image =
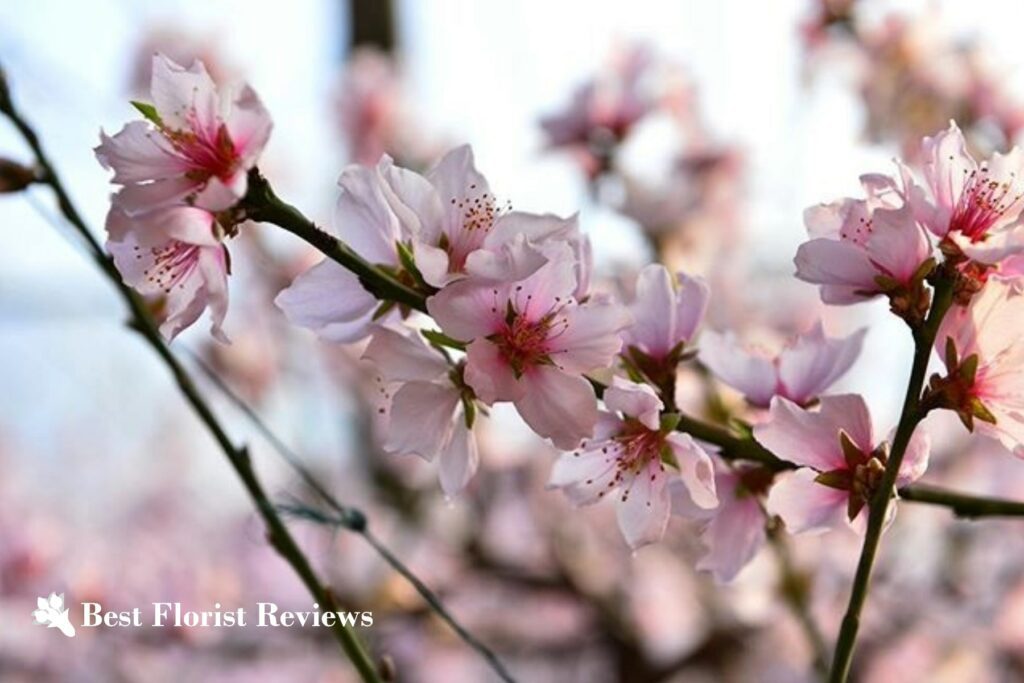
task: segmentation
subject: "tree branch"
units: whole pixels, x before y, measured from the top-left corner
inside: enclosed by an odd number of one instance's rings
[[[961,493],[929,485],[915,485],[899,489],[899,496],[907,501],[947,507],[957,518],[974,519],[985,517],[1017,517],[1024,516],[1024,502],[1000,499],[992,497]]]
[[[852,587],[847,610],[842,622],[835,649],[830,675],[831,683],[845,683],[849,674],[862,611],[868,595],[872,571],[900,466],[914,431],[927,412],[921,409],[920,403],[927,367],[939,325],[952,303],[953,283],[951,279],[940,275],[934,287],[932,304],[927,318],[922,326],[914,330],[915,353],[901,415],[881,483],[870,502],[868,524]]]
[[[384,561],[412,585],[430,608],[468,645],[484,658],[499,677],[507,683],[515,683],[514,679],[496,654],[478,639],[449,612],[438,595],[433,591],[381,541],[370,531],[366,515],[358,509],[343,504],[324,487],[304,464],[301,457],[286,444],[264,421],[255,410],[241,397],[211,368],[194,354],[190,354],[202,372],[249,420],[268,441],[281,458],[292,467],[305,484],[333,510],[333,515],[306,516],[316,522],[346,529],[363,537]],[[291,512],[299,511],[292,507]]]
[[[248,192],[238,206],[249,220],[274,224],[299,237],[357,276],[365,289],[381,301],[390,301],[426,313],[425,295],[384,270],[370,263],[346,244],[318,227],[297,209],[277,197],[269,183],[256,168],[249,172]]]

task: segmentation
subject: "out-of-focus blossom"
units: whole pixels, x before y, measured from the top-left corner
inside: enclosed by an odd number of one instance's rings
[[[532,429],[566,451],[576,447],[582,439],[590,435],[597,419],[596,399],[584,373],[609,366],[621,346],[619,333],[631,320],[626,309],[607,300],[594,298],[582,303],[578,294],[577,255],[569,244],[555,241],[544,246],[545,264],[523,280],[490,284],[470,279],[451,284],[427,301],[428,310],[448,336],[468,343],[465,380],[483,402],[511,401]]]
[[[349,146],[349,155],[352,161],[366,165],[374,164],[385,154],[394,155],[393,140],[398,133],[401,90],[394,63],[388,55],[372,49],[361,49],[352,54],[347,62],[338,100],[338,106],[344,133]]]
[[[224,50],[225,44],[215,32],[200,32],[191,27],[176,25],[165,20],[147,28],[133,51],[128,86],[131,93],[144,93],[149,89],[153,74],[153,54],[163,55],[178,64],[190,64],[197,61],[202,63],[215,82],[220,83],[241,80],[239,68],[231,62]]]
[[[337,93],[337,113],[350,160],[365,165],[375,164],[384,154],[392,157],[401,166],[419,171],[431,167],[443,150],[437,137],[429,132],[409,99],[401,62],[394,57],[375,48],[363,46],[354,49],[347,59]]]
[[[992,265],[1009,255],[1024,251],[1024,236],[1017,229],[1024,204],[1024,152],[1015,146],[1007,155],[996,153],[987,161],[979,163],[969,154],[963,135],[955,122],[951,121],[948,128],[934,137],[926,137],[922,144],[922,161],[918,170],[922,179],[915,179],[910,169],[904,169],[905,195],[915,217],[936,236],[953,243],[972,260]]]
[[[959,27],[952,25],[934,6],[918,16],[890,15],[877,22],[869,19],[871,13],[857,12],[853,2],[825,0],[814,18],[804,29],[810,68],[825,61],[831,69],[837,61],[851,67],[866,113],[866,132],[875,142],[897,142],[904,158],[917,161],[922,150],[919,141],[951,119],[959,120],[973,149],[990,151],[1007,146],[1024,126],[1024,103],[1010,89],[1006,65],[997,63],[985,40],[963,40]]]
[[[198,319],[204,310],[210,308],[212,335],[220,341],[228,341],[221,328],[228,308],[227,278],[230,264],[226,247],[222,242],[224,232],[213,214],[202,209],[190,207],[163,208],[134,218],[115,206],[108,213],[106,225],[108,240],[106,245],[123,280],[147,300],[164,336],[170,340]]]
[[[472,407],[472,394],[459,384],[461,368],[451,366],[441,355],[427,345],[417,333],[407,330],[403,333],[388,328],[377,326],[362,357],[374,363],[379,373],[377,379],[382,402],[379,411],[386,416],[383,447],[388,452],[398,454],[416,454],[429,461],[439,459],[439,478],[446,496],[454,496],[463,488],[476,470],[478,459],[476,442],[471,429],[476,410]]]
[[[841,305],[856,303],[884,293],[893,297],[916,290],[924,274],[921,268],[931,256],[931,246],[926,235],[916,222],[909,207],[903,205],[896,187],[890,178],[878,175],[868,175],[861,178],[868,199],[847,199],[806,209],[804,218],[811,240],[801,245],[794,260],[797,268],[796,277],[807,282],[820,285],[821,297],[825,303]],[[917,306],[916,297],[906,305]]]
[[[650,50],[641,46],[634,46],[616,54],[610,67],[579,88],[564,111],[545,117],[541,121],[549,146],[555,148],[565,148],[577,154],[581,164],[592,178],[609,169],[616,146],[627,136],[634,125],[658,106],[678,107],[688,96],[688,88],[677,73],[667,73],[666,64],[657,60]]]
[[[674,278],[664,266],[652,264],[643,269],[637,277],[635,299],[630,308],[634,323],[622,331],[625,357],[653,380],[663,375],[674,375],[676,365],[685,346],[692,341],[703,318],[709,298],[709,289],[702,279],[692,277],[680,272]]]
[[[932,400],[939,406],[955,410],[967,426],[997,439],[1017,456],[1024,457],[1024,343],[1020,333],[1021,323],[1024,318],[1024,297],[1008,284],[994,279],[989,281],[967,306],[954,306],[946,315],[936,337],[936,350],[944,357],[948,374],[946,378],[934,378],[931,384]]]
[[[733,219],[727,214],[737,206],[738,187],[743,166],[740,154],[734,149],[713,147],[706,143],[689,144],[662,179],[655,181],[640,180],[620,171],[623,178],[623,198],[617,208],[624,215],[636,221],[643,231],[653,239],[661,239],[701,218],[713,218],[715,223],[724,224]]]
[[[200,61],[187,69],[158,54],[153,59],[152,104],[136,105],[148,120],[129,123],[112,138],[101,132],[101,143],[94,151],[104,167],[114,170],[113,182],[125,186],[114,198],[119,209],[134,215],[169,206],[188,205],[219,211],[232,207],[247,191],[247,172],[254,167],[271,131],[272,123],[257,94],[246,84],[236,96],[218,89]]]
[[[696,507],[703,509],[714,508],[718,503],[715,491],[714,469],[709,456],[690,436],[673,431],[673,425],[662,425],[660,413],[665,406],[650,387],[616,378],[606,390],[603,399],[609,412],[601,411],[595,435],[577,450],[561,455],[553,469],[549,486],[562,488],[573,502],[579,505],[593,504],[610,493],[615,496],[619,526],[627,542],[634,548],[661,540],[671,512],[669,482],[678,477]]]
[[[867,406],[858,394],[822,397],[819,411],[809,411],[784,398],[777,397],[772,400],[768,422],[754,428],[754,437],[779,457],[798,465],[799,469],[779,475],[768,495],[767,512],[781,517],[790,532],[822,531],[839,526],[845,521],[857,529],[863,529],[867,516],[865,509],[878,488],[889,456],[888,444],[876,440]],[[918,428],[909,442],[897,478],[897,487],[909,484],[921,476],[927,467],[930,444],[927,433]]]
[[[846,337],[838,338],[827,337],[819,320],[810,330],[794,339],[776,354],[772,355],[760,349],[742,346],[733,332],[721,333],[710,331],[703,335],[699,358],[722,382],[740,391],[752,406],[767,407],[773,396],[784,397],[799,405],[806,405],[825,391],[847,371],[859,357],[866,329],[861,329]]]
[[[686,489],[675,482],[670,485],[672,496],[672,512],[683,517],[701,520],[701,540],[704,546],[704,553],[697,564],[697,569],[711,572],[718,582],[730,582],[760,550],[766,539],[766,518],[761,499],[767,491],[773,479],[773,473],[763,468],[744,464],[731,466],[724,463],[715,463],[715,486],[719,503],[714,509],[704,510],[696,505]]]

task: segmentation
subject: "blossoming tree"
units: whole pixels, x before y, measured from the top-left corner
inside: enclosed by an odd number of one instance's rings
[[[863,175],[864,196],[813,206],[803,216],[810,236],[796,253],[796,278],[818,286],[823,303],[840,307],[882,297],[909,329],[915,352],[900,416],[872,416],[860,395],[832,393],[833,384],[857,362],[866,329],[844,337],[828,335],[820,321],[770,354],[728,332],[701,331],[712,290],[704,279],[655,264],[642,269],[625,297],[594,272],[588,235],[575,216],[526,213],[501,204],[467,146],[451,149],[425,174],[398,166],[389,156],[342,170],[333,224],[320,228],[278,197],[257,165],[272,128],[270,115],[248,85],[235,92],[213,82],[202,63],[182,66],[158,55],[153,62],[152,101],[134,103],[142,117],[111,136],[103,133],[95,154],[117,185],[106,220],[106,246],[91,242],[96,263],[121,286],[136,327],[174,371],[178,384],[221,444],[267,524],[270,540],[324,606],[333,600],[270,503],[243,450],[234,447],[166,344],[207,313],[213,337],[226,344],[232,238],[258,223],[275,224],[308,242],[324,256],[275,297],[282,315],[330,344],[356,345],[374,376],[383,450],[434,461],[445,496],[458,496],[482,465],[477,433],[496,405],[508,403],[537,438],[562,452],[552,463],[549,484],[576,505],[612,505],[627,548],[660,542],[673,515],[695,521],[704,551],[697,567],[730,582],[770,538],[849,527],[864,538],[849,603],[832,655],[831,680],[847,678],[876,555],[900,498],[986,512],[1021,514],[1021,505],[914,487],[927,471],[930,441],[922,422],[933,410],[953,411],[968,429],[992,435],[1017,455],[1024,451],[1020,270],[1024,249],[1024,154],[1018,149],[980,161],[971,156],[956,124],[923,140],[919,155],[890,174]],[[646,110],[666,100],[643,91],[645,59],[636,54],[611,77],[579,90],[568,111],[545,122],[552,147],[572,147],[592,182],[614,169],[616,145]],[[716,422],[698,418],[680,398],[679,377],[694,371],[711,392],[728,385],[744,397],[741,413]],[[90,235],[4,85],[0,108],[22,131],[36,154],[41,173],[29,180],[52,186],[68,219],[86,236]],[[379,680],[378,666],[352,631],[339,624],[334,634],[365,680]],[[933,353],[945,369],[927,377]],[[348,517],[351,529],[365,528],[366,519]]]

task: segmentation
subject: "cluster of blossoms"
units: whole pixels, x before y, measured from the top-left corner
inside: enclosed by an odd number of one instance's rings
[[[700,521],[706,552],[699,565],[727,581],[755,554],[765,538],[766,509],[795,533],[846,523],[860,528],[889,458],[889,446],[876,438],[864,400],[857,395],[823,395],[857,360],[865,332],[831,338],[818,323],[774,354],[741,345],[731,334],[698,333],[711,295],[705,281],[652,264],[638,274],[633,300],[623,303],[593,287],[590,247],[575,218],[518,211],[499,201],[466,146],[451,150],[425,175],[401,167],[385,154],[373,165],[353,165],[343,170],[331,235],[379,274],[423,296],[422,307],[382,300],[370,291],[366,273],[356,274],[329,257],[299,276],[275,300],[287,319],[330,342],[360,345],[364,359],[376,368],[385,451],[437,460],[442,490],[451,497],[467,485],[478,465],[476,425],[494,404],[511,403],[530,429],[562,451],[549,481],[580,506],[611,498],[626,542],[635,547],[661,539],[672,513]],[[893,311],[919,330],[933,295],[925,285],[939,273],[953,284],[955,304],[938,334],[949,375],[933,377],[924,405],[955,409],[970,427],[976,421],[1007,444],[1018,448],[1022,395],[1015,370],[1022,347],[1009,324],[1020,308],[1013,263],[1024,247],[1017,225],[1022,203],[1020,151],[979,164],[968,154],[957,127],[925,140],[920,166],[900,166],[898,177],[864,176],[865,199],[847,199],[807,210],[810,239],[797,253],[797,278],[819,285],[826,304],[850,304],[886,295]],[[158,56],[153,66],[153,105],[136,105],[148,120],[130,124],[114,137],[104,136],[96,154],[123,187],[115,194],[107,224],[110,250],[126,282],[151,299],[163,333],[171,338],[210,307],[217,337],[226,311],[228,259],[223,242],[247,216],[247,180],[272,126],[256,95],[247,87],[236,97],[221,95],[199,63],[186,70]],[[696,358],[722,383],[742,392],[754,418],[748,434],[793,469],[780,474],[764,463],[740,463],[728,447],[695,440],[678,406],[675,381],[681,365]],[[906,446],[898,483],[909,483],[924,473],[929,440],[918,431]]]
[[[931,5],[918,16],[908,16],[895,10],[881,16],[867,8],[871,4],[850,0],[813,0],[814,9],[803,27],[806,57],[811,68],[832,67],[841,60],[853,76],[854,84],[866,111],[866,132],[873,140],[897,142],[904,157],[917,160],[920,138],[933,132],[951,118],[957,118],[973,146],[990,151],[1011,142],[1024,127],[1024,101],[1007,85],[1006,64],[1001,64],[985,41],[958,35],[962,28],[943,15],[938,5]]]
[[[125,282],[147,298],[161,324],[161,332],[171,338],[197,320],[205,309],[210,307],[213,335],[224,338],[221,328],[228,305],[227,276],[231,266],[224,240],[235,233],[238,218],[231,210],[247,190],[247,173],[253,168],[269,137],[273,123],[255,92],[247,86],[235,95],[219,91],[200,61],[187,69],[159,55],[153,58],[151,93],[153,104],[136,104],[147,120],[129,123],[113,137],[103,134],[95,155],[104,166],[114,171],[112,181],[122,186],[114,195],[107,221],[108,247]]]

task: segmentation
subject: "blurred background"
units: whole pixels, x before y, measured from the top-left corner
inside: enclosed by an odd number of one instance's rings
[[[1024,127],[1024,54],[1018,34],[1023,12],[1016,2],[725,1],[629,2],[298,0],[289,3],[195,0],[60,2],[0,3],[0,58],[23,113],[35,124],[84,215],[100,235],[111,189],[90,148],[134,115],[128,100],[147,98],[151,53],[204,61],[217,81],[252,83],[273,116],[276,128],[260,165],[280,194],[319,222],[329,222],[341,168],[389,153],[402,165],[423,171],[451,146],[470,142],[495,194],[520,209],[579,216],[594,245],[601,287],[624,294],[637,269],[654,258],[708,278],[714,289],[708,325],[771,348],[822,318],[833,336],[870,326],[862,359],[836,389],[864,393],[885,432],[895,423],[911,350],[908,335],[882,302],[826,311],[813,288],[791,278],[805,206],[857,192],[861,172],[891,172],[893,156],[913,157],[920,138],[956,118],[978,153],[1008,148]],[[630,554],[604,505],[577,511],[544,487],[554,454],[501,408],[487,423],[479,474],[458,499],[444,500],[431,464],[378,452],[360,350],[327,345],[288,325],[271,299],[317,256],[289,236],[262,225],[232,241],[230,347],[216,344],[200,323],[174,343],[188,364],[199,358],[241,395],[343,501],[366,510],[374,529],[524,681],[812,681],[810,646],[790,607],[794,592],[806,600],[829,641],[837,630],[860,543],[851,533],[788,541],[789,563],[767,547],[727,586],[693,569],[702,547],[694,526],[674,520],[664,543]],[[326,635],[302,629],[85,629],[71,642],[30,624],[36,596],[55,591],[117,609],[178,600],[191,609],[276,601],[284,608],[309,609],[309,598],[287,567],[267,548],[244,491],[149,349],[126,331],[120,301],[62,227],[45,188],[0,196],[0,679],[7,681],[350,681],[354,676]],[[1024,675],[1024,535],[1014,522],[954,522],[944,510],[904,505],[887,542],[867,612],[856,676],[869,681],[1014,681]],[[293,527],[345,606],[375,612],[375,626],[361,633],[376,652],[389,655],[402,682],[490,681],[494,675],[359,538],[296,520]],[[981,493],[1020,497],[1024,466],[993,443],[965,439],[956,425],[929,419],[937,451],[926,480]],[[247,442],[275,500],[303,499],[305,492],[253,426],[213,384],[200,382],[235,438]],[[741,411],[737,397],[718,387],[712,402],[698,376],[682,388],[694,409]],[[27,163],[28,152],[6,122],[0,126],[0,156]]]

